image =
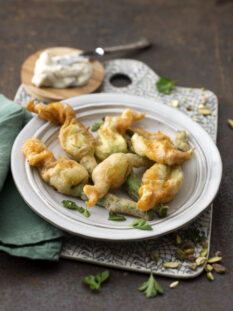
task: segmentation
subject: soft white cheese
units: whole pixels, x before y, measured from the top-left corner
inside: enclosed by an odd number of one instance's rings
[[[74,53],[68,54],[64,56],[60,56],[52,57],[48,51],[43,51],[36,62],[34,71],[34,75],[32,79],[32,83],[38,87],[47,86],[45,87],[64,88],[78,86],[82,86],[87,84],[92,75],[93,71],[92,65],[88,58],[80,58],[80,61],[70,65],[65,65],[57,64],[56,61],[62,59],[67,59],[77,57],[78,53]]]

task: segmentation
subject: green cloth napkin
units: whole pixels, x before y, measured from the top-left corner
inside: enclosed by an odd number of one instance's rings
[[[62,231],[54,227],[35,214],[25,203],[18,192],[14,184],[10,171],[10,158],[12,145],[17,135],[21,129],[31,118],[31,114],[25,110],[22,106],[16,104],[0,94],[0,250],[4,251],[12,255],[26,257],[33,259],[58,260],[61,249],[61,243]]]

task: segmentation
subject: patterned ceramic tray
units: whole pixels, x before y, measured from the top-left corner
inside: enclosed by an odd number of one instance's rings
[[[204,267],[200,267],[195,272],[188,268],[189,262],[181,262],[179,269],[167,269],[163,268],[163,263],[169,261],[178,261],[175,257],[175,247],[173,243],[172,234],[151,240],[135,242],[112,242],[98,241],[71,236],[65,236],[61,257],[124,269],[142,272],[149,272],[151,268],[155,274],[179,278],[184,278],[195,277],[201,273]],[[210,135],[215,142],[216,140],[218,104],[216,96],[212,92],[199,89],[195,89],[191,90],[187,88],[176,87],[170,95],[162,95],[157,92],[155,87],[155,83],[159,77],[147,66],[138,60],[119,60],[109,61],[104,64],[105,72],[104,82],[100,91],[104,93],[108,92],[125,93],[159,100],[170,106],[172,101],[177,100],[179,104],[179,109],[192,118],[196,119]],[[212,206],[209,206],[195,221],[188,225],[188,228],[195,228],[204,233],[210,243],[212,212]],[[110,81],[113,76],[119,74],[125,74],[130,78],[131,82],[130,86],[118,88],[113,86]],[[15,99],[16,102],[24,106],[31,97],[26,92],[22,85],[19,87]],[[198,113],[198,107],[201,103],[202,96],[205,95],[207,101],[206,105],[211,109],[212,114],[208,116],[203,116]],[[156,250],[159,254],[160,258],[157,263],[151,260],[150,255],[152,250]],[[186,110],[187,105],[191,106],[193,110]],[[196,248],[197,254],[201,251]]]

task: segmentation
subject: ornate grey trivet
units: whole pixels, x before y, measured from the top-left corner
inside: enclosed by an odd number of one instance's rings
[[[175,257],[175,248],[174,241],[171,234],[152,240],[133,242],[110,242],[91,240],[69,235],[64,238],[63,248],[61,253],[61,257],[93,263],[117,268],[137,271],[142,272],[150,272],[151,268],[155,274],[178,278],[186,278],[195,277],[202,272],[203,267],[199,267],[195,272],[188,268],[189,262],[181,262],[179,269],[167,269],[163,268],[163,263],[169,261],[178,261]],[[126,59],[104,62],[105,76],[100,92],[107,93],[111,92],[124,93],[146,97],[159,101],[170,106],[174,99],[178,101],[179,109],[192,118],[196,118],[196,120],[207,131],[214,141],[216,141],[217,126],[218,106],[217,97],[210,91],[204,91],[200,89],[191,89],[179,87],[175,87],[170,95],[164,95],[157,92],[155,84],[159,77],[145,64],[138,61]],[[193,222],[185,228],[195,228],[204,233],[210,243],[212,215],[212,205]],[[132,82],[129,86],[118,88],[113,86],[110,81],[112,77],[117,74],[124,74],[128,76]],[[32,98],[21,85],[15,97],[16,102],[24,106]],[[211,109],[212,114],[208,116],[203,116],[198,113],[198,107],[201,103],[204,94],[206,98],[206,106]],[[160,258],[157,263],[151,260],[150,255],[152,250],[156,250],[159,254]],[[186,110],[187,105],[191,106],[193,110]],[[198,255],[201,247],[195,249]]]

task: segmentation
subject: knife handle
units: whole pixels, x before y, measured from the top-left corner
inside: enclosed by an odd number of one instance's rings
[[[109,54],[109,53],[125,51],[131,50],[142,49],[148,47],[152,45],[150,41],[148,39],[144,38],[140,39],[140,40],[133,43],[122,45],[115,46],[103,48],[104,52],[104,54]]]

